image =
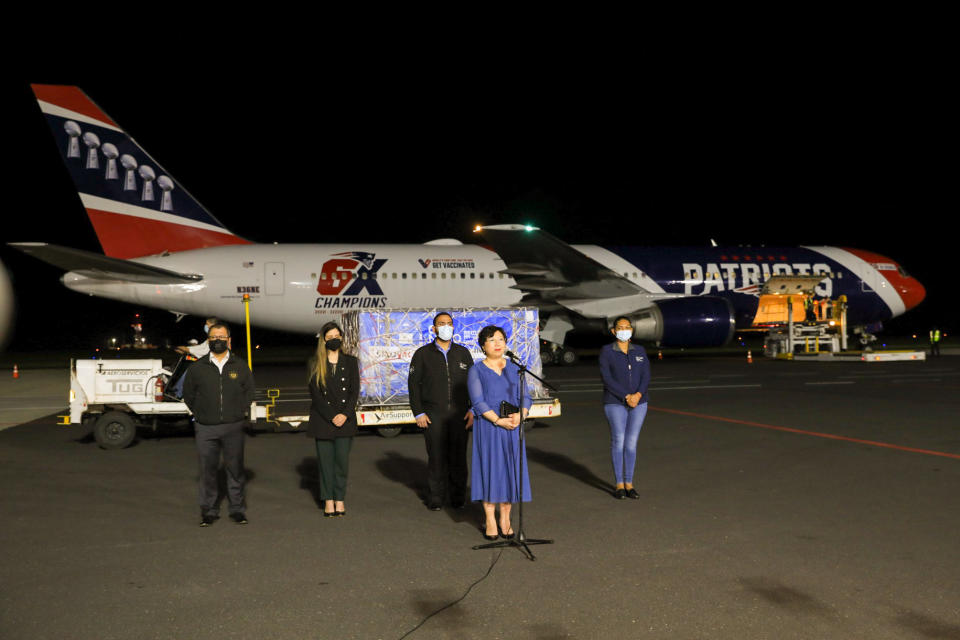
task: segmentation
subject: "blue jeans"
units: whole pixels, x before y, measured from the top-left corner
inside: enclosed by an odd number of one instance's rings
[[[637,443],[639,435],[647,410],[647,403],[642,403],[634,408],[617,404],[604,404],[604,410],[610,426],[611,438],[611,455],[617,484],[623,483],[632,484],[636,459]]]

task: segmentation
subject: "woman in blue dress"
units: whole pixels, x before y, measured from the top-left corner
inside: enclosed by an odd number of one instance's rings
[[[495,326],[486,326],[480,332],[477,340],[486,357],[470,369],[468,375],[468,388],[476,420],[474,426],[471,478],[471,499],[482,501],[485,515],[485,538],[491,540],[497,537],[512,538],[514,534],[510,521],[511,503],[531,500],[525,448],[521,446],[518,429],[521,419],[525,419],[532,403],[525,388],[518,393],[519,380],[518,367],[505,359],[506,336],[503,330]],[[503,400],[521,410],[506,417],[499,417]],[[523,456],[523,470],[522,481],[518,481],[517,456]],[[499,505],[499,523],[495,515]]]

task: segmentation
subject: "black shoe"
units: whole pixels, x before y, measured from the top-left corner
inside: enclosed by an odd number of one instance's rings
[[[451,502],[451,506],[453,509],[460,510],[464,508],[465,506],[465,501],[463,500],[456,500]]]
[[[632,499],[637,499],[641,498],[637,491],[633,488],[630,489],[626,491],[626,496]]]
[[[625,489],[621,488],[617,488],[613,495],[613,497],[614,497],[621,500],[626,498],[627,494]]]
[[[200,526],[203,527],[207,527],[213,524],[218,518],[215,516],[206,515],[202,515]]]
[[[497,540],[498,536],[497,534],[491,535],[486,535],[486,526],[482,526],[479,528],[483,536],[486,540],[491,541]],[[499,525],[498,527],[498,533],[499,531]]]
[[[229,514],[230,519],[237,524],[246,524],[249,522],[246,518],[244,513],[239,512]]]
[[[432,511],[440,511],[442,508],[442,503],[432,500],[427,503],[427,508]]]
[[[338,514],[337,513],[336,511],[326,512],[328,511],[323,511],[323,516],[326,517],[334,517]]]
[[[508,539],[513,539],[515,535],[515,532],[511,532],[508,534],[503,532],[503,531],[499,524],[498,525],[498,529],[499,535],[501,538]]]
[[[345,516],[346,510],[345,512],[345,508],[343,511],[336,511],[335,510],[334,515],[339,517],[341,516]]]

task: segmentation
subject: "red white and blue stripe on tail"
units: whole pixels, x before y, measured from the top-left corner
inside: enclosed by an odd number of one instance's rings
[[[117,258],[128,258],[216,246],[250,243],[229,231],[176,181],[81,90],[73,86],[33,84],[32,89],[45,116],[105,254]]]

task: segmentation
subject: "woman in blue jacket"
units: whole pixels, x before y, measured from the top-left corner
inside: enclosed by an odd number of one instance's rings
[[[604,388],[604,410],[610,426],[611,438],[611,452],[616,484],[614,495],[617,499],[631,498],[638,499],[639,495],[632,485],[638,437],[647,411],[647,390],[650,378],[650,364],[645,350],[642,346],[631,343],[632,326],[628,318],[621,316],[616,319],[611,330],[617,341],[603,347],[600,354],[599,362]]]

